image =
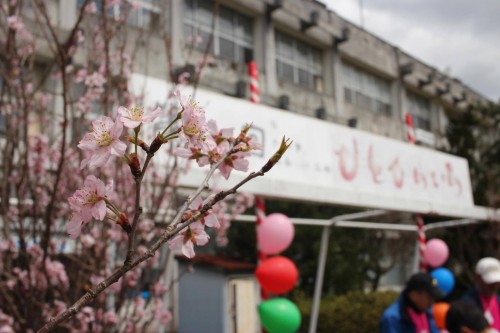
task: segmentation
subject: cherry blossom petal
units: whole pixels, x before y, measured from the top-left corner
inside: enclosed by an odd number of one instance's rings
[[[221,227],[220,226],[219,222],[215,214],[211,213],[209,214],[207,214],[204,218],[204,224],[209,227],[217,228]]]
[[[181,251],[186,257],[192,259],[195,255],[193,242],[189,241],[186,241],[182,246]]]

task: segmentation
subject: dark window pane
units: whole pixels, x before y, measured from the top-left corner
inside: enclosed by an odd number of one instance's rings
[[[311,88],[313,88],[313,75],[305,70],[299,69],[298,72],[298,84],[304,87]]]
[[[293,67],[291,65],[278,61],[277,60],[277,64],[278,76],[281,78],[291,82],[295,82],[294,81]]]
[[[234,34],[235,27],[233,23],[233,21],[234,13],[228,9],[221,7],[219,11],[219,18],[218,22],[220,31],[226,34],[230,35]]]
[[[199,35],[201,38],[201,42],[198,47],[200,49],[204,51],[205,51],[207,45],[210,39],[211,35],[212,34],[204,30],[200,30],[197,35]],[[214,45],[213,41],[210,46],[209,51],[211,53],[213,53]]]
[[[212,24],[212,19],[213,7],[211,3],[212,2],[203,1],[199,1],[197,2],[196,15],[196,19],[199,23],[204,25],[209,26]]]
[[[224,38],[220,38],[219,41],[219,55],[224,58],[232,60],[236,60],[235,53],[235,44],[231,41]]]
[[[366,109],[371,110],[372,101],[371,98],[361,93],[357,92],[356,93],[356,104],[360,107]]]
[[[193,21],[194,19],[194,7],[193,0],[185,0],[184,3],[185,4],[184,9],[184,19],[187,20]]]
[[[288,59],[293,59],[293,40],[287,36],[279,33],[278,32],[276,42],[277,40],[276,50],[277,54],[282,57]]]
[[[310,49],[306,44],[302,43],[298,43],[297,46],[296,61],[301,65],[305,67],[307,67],[311,65],[310,56],[309,58],[310,50]]]
[[[355,103],[354,102],[354,95],[352,90],[348,88],[344,88],[344,94],[345,102],[351,104]]]
[[[238,23],[236,33],[237,37],[244,40],[244,41],[248,43],[252,43],[253,37],[253,30],[252,19],[247,17],[242,16],[238,16]]]

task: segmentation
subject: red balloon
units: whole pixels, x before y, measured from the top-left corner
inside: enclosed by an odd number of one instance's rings
[[[284,294],[294,288],[298,278],[298,271],[294,263],[288,258],[281,256],[276,256],[265,260],[257,267],[255,274],[262,288],[267,292],[275,294]]]

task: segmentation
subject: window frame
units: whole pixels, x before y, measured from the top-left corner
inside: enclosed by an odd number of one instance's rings
[[[278,79],[292,83],[298,86],[316,91],[322,90],[323,80],[323,50],[285,33],[279,30],[275,30],[275,50],[276,72]],[[291,66],[292,73],[292,77],[283,74],[283,66]],[[289,50],[280,50],[280,45],[287,45],[283,41],[287,39],[292,43],[288,45]],[[308,73],[308,82],[302,81],[300,77],[301,73]],[[306,59],[300,59],[301,55],[300,47],[303,47],[306,54]],[[286,55],[285,52],[290,52],[290,55]]]
[[[391,81],[383,78],[352,64],[348,62],[342,62],[342,81],[344,96],[344,102],[372,112],[375,114],[382,114],[388,117],[393,115],[393,95],[391,87]]]
[[[411,91],[407,91],[406,95],[407,111],[412,117],[414,127],[425,131],[432,132],[432,105],[431,100],[421,95],[415,93]]]
[[[234,63],[245,63],[245,50],[254,50],[254,44],[255,40],[254,31],[254,26],[255,22],[253,17],[244,14],[226,6],[220,5],[218,14],[215,20],[211,49],[209,51],[213,56],[230,61]],[[209,23],[199,19],[201,10],[200,2],[214,4],[211,2],[197,0],[184,0],[184,13],[182,22],[184,36],[186,40],[190,37],[194,39],[196,36],[205,35],[208,39],[212,31],[211,22]],[[233,34],[229,33],[221,27],[221,11],[227,11],[231,16],[231,24],[233,28]],[[221,47],[221,39],[230,42],[233,48],[233,56],[225,55]],[[186,45],[193,47],[201,51],[205,51],[207,40],[203,40],[200,44],[186,42]],[[246,35],[244,28],[239,28],[245,25],[249,27],[250,36]],[[186,15],[189,7],[192,11],[191,15]],[[213,20],[213,12],[210,12],[210,20]],[[188,34],[188,30],[192,31],[191,35]]]
[[[126,19],[127,25],[140,29],[152,29],[153,19],[155,15],[159,17],[161,13],[161,9],[160,5],[159,0],[123,0],[128,6],[132,6],[133,3],[137,4],[138,8],[134,9],[130,8],[130,10]],[[119,20],[122,9],[123,4],[116,4],[111,7],[107,8],[106,11],[107,15],[114,20]],[[101,4],[100,0],[98,0],[96,4],[97,10],[97,15],[101,15]],[[77,0],[77,8],[81,9],[82,3],[83,5],[83,0]],[[137,23],[131,21],[132,15],[136,14],[137,11]],[[148,16],[148,20],[144,21],[146,16]]]

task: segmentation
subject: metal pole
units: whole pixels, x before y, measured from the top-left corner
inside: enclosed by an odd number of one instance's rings
[[[459,219],[455,220],[450,220],[446,221],[438,222],[425,226],[425,230],[428,231],[440,228],[454,227],[466,225],[475,224],[485,222],[485,221],[470,219]]]
[[[323,280],[329,242],[330,230],[330,226],[324,226],[322,234],[318,264],[316,281],[313,301],[311,313],[311,318],[309,326],[309,333],[315,333],[316,330],[320,304],[322,291]]]
[[[309,327],[309,333],[315,333],[316,331],[320,305],[324,276],[324,272],[326,264],[327,254],[329,242],[330,228],[341,221],[371,217],[387,214],[387,211],[381,210],[375,210],[373,211],[366,211],[350,214],[346,214],[334,217],[330,221],[330,225],[324,226],[321,241],[320,252],[319,254],[318,265],[315,288],[311,313],[311,317]]]

